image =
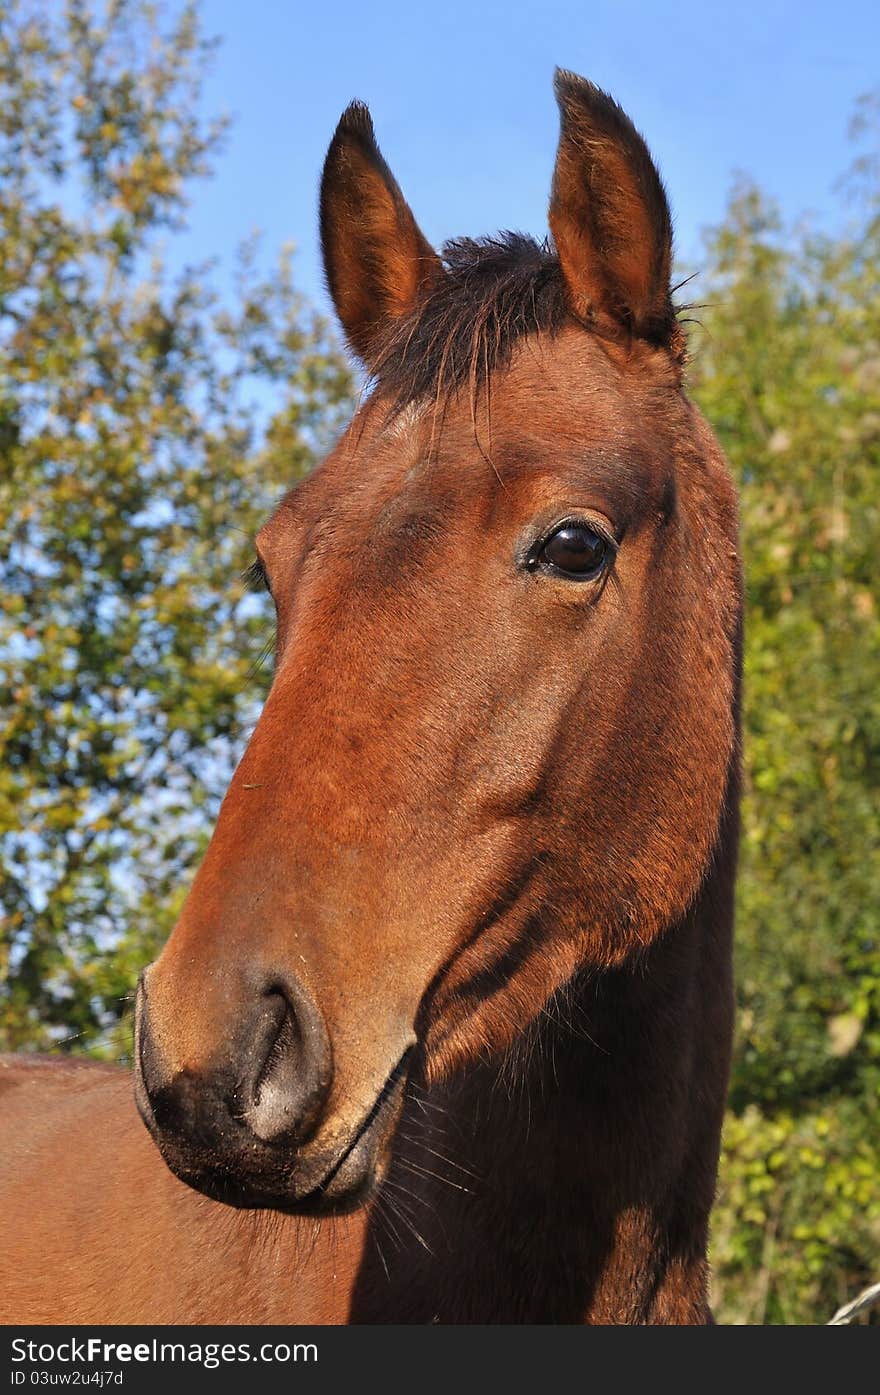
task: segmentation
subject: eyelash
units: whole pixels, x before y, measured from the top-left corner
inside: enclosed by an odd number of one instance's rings
[[[249,591],[257,593],[261,591],[271,592],[267,572],[261,560],[257,557],[246,569],[242,574],[242,578],[246,587]]]
[[[547,535],[543,541],[545,542],[559,529],[571,526],[587,528],[597,534],[609,547],[613,555],[617,554],[620,545],[608,526],[594,518],[587,516],[572,516],[555,525],[553,529]]]

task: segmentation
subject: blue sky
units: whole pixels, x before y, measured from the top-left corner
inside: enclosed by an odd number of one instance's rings
[[[341,110],[355,96],[370,104],[381,146],[425,232],[435,245],[454,235],[490,233],[504,226],[542,235],[558,127],[551,75],[556,64],[572,68],[610,90],[644,132],[663,173],[673,206],[679,256],[690,263],[699,257],[701,228],[721,218],[735,171],[746,171],[778,199],[790,217],[809,211],[825,219],[840,205],[832,186],[852,158],[846,131],[857,95],[880,85],[880,6],[857,0],[720,4],[712,0],[650,3],[646,0],[548,0],[544,3],[450,0],[438,5],[340,0],[304,5],[293,0],[202,0],[205,28],[223,39],[207,89],[207,108],[227,110],[235,120],[212,181],[196,187],[189,232],[179,241],[174,260],[219,256],[227,263],[240,239],[262,228],[268,249],[290,240],[297,245],[297,281],[309,297],[326,311],[317,234],[317,188],[323,156]]]

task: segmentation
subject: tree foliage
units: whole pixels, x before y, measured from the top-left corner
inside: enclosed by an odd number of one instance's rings
[[[875,587],[880,537],[880,190],[873,161],[861,158],[848,182],[857,206],[850,229],[833,237],[785,227],[772,203],[746,182],[736,188],[724,223],[707,241],[709,281],[692,377],[695,394],[715,427],[739,479],[747,587],[745,683],[745,789],[737,927],[738,1034],[719,1205],[715,1218],[715,1253],[722,1318],[745,1321],[816,1321],[877,1275],[880,1244],[880,860],[878,856],[878,756],[880,749],[880,628]]]
[[[0,743],[0,912],[0,1043],[12,1048],[41,1047],[63,1038],[95,1045],[118,1018],[136,971],[167,931],[223,789],[259,689],[250,676],[267,622],[236,581],[275,493],[310,468],[316,447],[349,395],[347,369],[293,290],[289,255],[269,276],[259,276],[254,247],[242,252],[234,291],[220,298],[209,266],[170,276],[160,260],[162,245],[182,224],[191,182],[206,173],[223,129],[200,116],[200,83],[210,52],[190,6],[163,33],[151,7],[138,0],[113,0],[95,12],[82,0],[57,8],[0,0]]]
[[[208,173],[223,129],[201,115],[201,81],[211,52],[188,5],[164,31],[146,0],[68,1],[62,8],[0,0],[0,978],[0,1046],[123,1052],[124,1032],[116,1028],[137,972],[170,928],[262,691],[252,672],[268,618],[235,580],[276,493],[306,471],[350,404],[350,379],[331,342],[294,292],[289,258],[261,276],[254,247],[243,251],[233,292],[220,296],[210,266],[171,276],[160,255],[182,224],[193,183]],[[880,542],[880,208],[876,161],[868,153],[853,167],[849,229],[833,236],[785,227],[771,202],[745,182],[736,187],[725,220],[708,238],[702,331],[695,329],[691,387],[720,436],[740,483],[747,596],[744,825],[738,912],[738,1036],[713,1239],[717,1312],[722,1322],[818,1322],[877,1273],[880,1250],[880,962],[877,771],[880,730],[880,622],[874,585]],[[875,108],[867,102],[858,115],[863,137]]]

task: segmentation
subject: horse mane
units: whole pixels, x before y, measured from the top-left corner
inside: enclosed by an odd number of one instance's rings
[[[372,375],[380,389],[389,396],[396,411],[410,402],[442,397],[469,384],[472,396],[485,382],[491,372],[508,364],[515,343],[538,332],[554,335],[567,323],[576,323],[567,301],[560,263],[550,240],[540,243],[524,233],[504,232],[493,237],[453,239],[444,245],[441,252],[445,275],[437,278],[408,314],[398,318],[379,345],[372,364]]]

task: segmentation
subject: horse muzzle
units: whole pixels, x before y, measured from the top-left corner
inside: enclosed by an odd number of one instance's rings
[[[269,981],[227,1046],[224,1061],[210,1068],[170,1067],[151,1023],[147,972],[138,985],[135,1025],[135,1097],[140,1114],[168,1166],[181,1180],[215,1200],[238,1207],[272,1209],[309,1215],[338,1214],[352,1210],[366,1201],[379,1180],[402,1105],[411,1050],[408,1046],[393,1066],[376,1098],[353,1124],[335,1124],[326,1116],[334,1078],[332,1051],[326,1025],[312,997],[300,983]]]

